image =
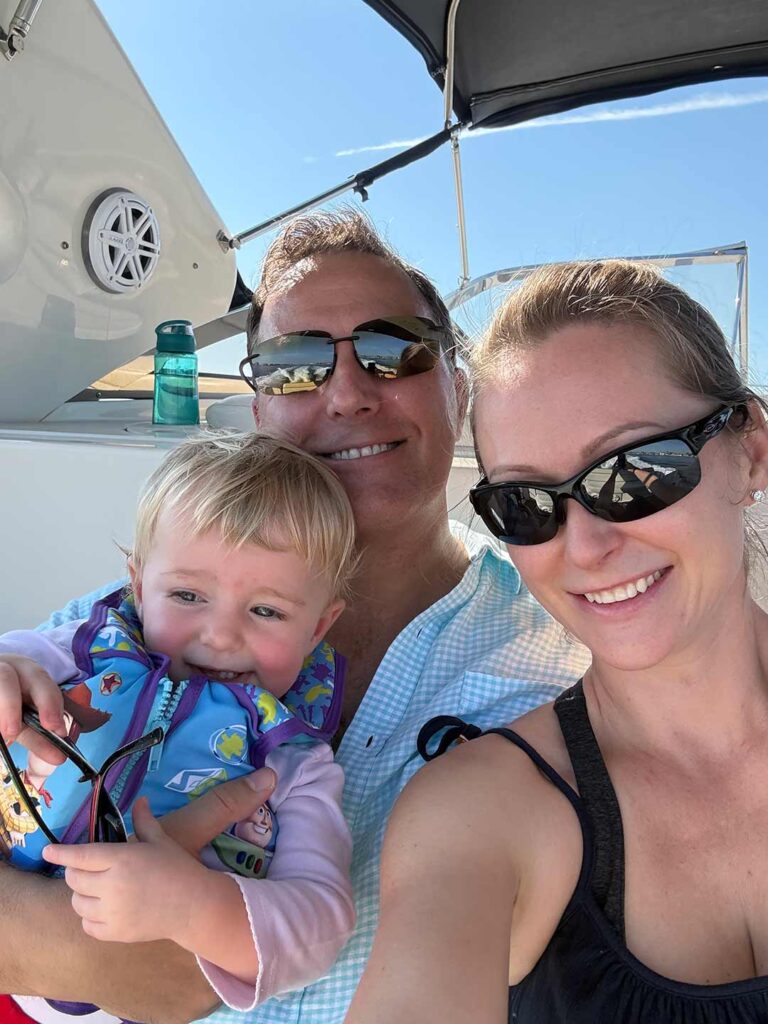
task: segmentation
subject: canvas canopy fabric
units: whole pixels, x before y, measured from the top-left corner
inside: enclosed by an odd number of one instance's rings
[[[764,0],[460,0],[457,11],[453,108],[459,120],[472,126],[499,127],[589,104],[650,93],[678,86],[768,73],[768,3]],[[442,90],[446,59],[445,30],[451,0],[365,0],[420,52],[430,73]]]

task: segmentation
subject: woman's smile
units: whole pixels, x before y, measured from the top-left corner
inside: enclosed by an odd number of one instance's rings
[[[610,617],[627,617],[647,608],[660,597],[665,588],[665,584],[673,568],[669,566],[662,570],[657,570],[615,587],[581,593],[572,593],[581,611]]]

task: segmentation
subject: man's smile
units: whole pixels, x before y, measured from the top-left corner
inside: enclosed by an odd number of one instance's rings
[[[393,442],[377,443],[356,447],[352,447],[340,449],[334,451],[318,453],[323,457],[332,460],[354,460],[384,453],[394,449],[403,443],[402,441],[397,441]]]

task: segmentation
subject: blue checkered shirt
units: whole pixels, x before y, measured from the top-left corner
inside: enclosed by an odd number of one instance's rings
[[[484,537],[456,524],[451,525],[468,550],[472,561],[459,585],[422,613],[403,630],[386,653],[339,747],[337,759],[345,771],[344,809],[354,840],[352,875],[358,914],[356,930],[329,975],[304,989],[272,1000],[245,1014],[224,1007],[207,1019],[207,1024],[335,1024],[342,1023],[370,951],[378,918],[378,863],[386,823],[398,794],[422,763],[416,749],[416,737],[423,723],[437,714],[457,715],[484,728],[504,724],[556,696],[560,689],[578,678],[588,663],[583,649],[566,639],[563,631],[528,594],[511,562]],[[52,626],[67,618],[84,617],[98,593],[71,603],[45,625]]]

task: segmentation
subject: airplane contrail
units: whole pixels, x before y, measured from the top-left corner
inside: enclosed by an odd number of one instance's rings
[[[596,110],[537,119],[499,128],[485,129],[481,128],[463,133],[462,138],[466,140],[483,135],[540,128],[551,128],[566,125],[619,122],[697,112],[749,106],[768,102],[768,91],[740,94],[722,94],[718,96],[704,96],[646,107],[630,107],[611,110]],[[335,153],[334,157],[348,157],[366,153],[385,152],[406,149],[424,141],[425,137],[394,141],[340,150]]]

